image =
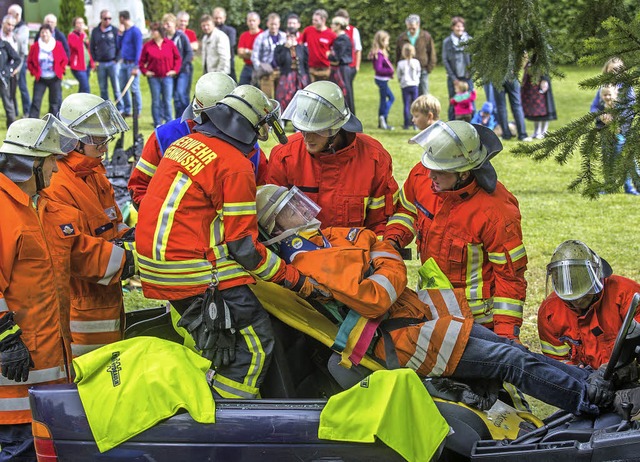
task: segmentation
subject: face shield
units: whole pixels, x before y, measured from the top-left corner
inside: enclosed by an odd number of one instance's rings
[[[336,135],[340,129],[349,119],[351,115],[349,110],[341,111],[327,100],[312,92],[304,90],[298,90],[282,116],[283,120],[289,120],[297,130],[304,132],[312,132],[324,137],[331,137]]]
[[[78,134],[81,142],[91,145],[101,145],[111,140],[116,135],[130,129],[127,124],[111,101],[104,101],[75,120],[68,124],[69,128]]]
[[[318,230],[321,224],[316,218],[320,211],[320,207],[297,188],[294,185],[282,198],[276,207],[271,208],[268,215],[260,219],[271,238],[263,244],[267,245],[281,241],[287,237],[305,231]]]
[[[38,135],[34,137],[25,137],[13,139],[5,139],[4,143],[22,147],[34,151],[46,152],[56,155],[65,155],[72,151],[76,148],[78,141],[78,137],[58,119],[50,113],[41,119],[45,122],[44,126]]]
[[[553,290],[562,300],[569,301],[574,301],[581,298],[586,295],[595,295],[602,291],[603,287],[603,276],[602,269],[599,264],[588,260],[564,260],[551,263],[547,266],[547,274],[546,291],[548,295]]]

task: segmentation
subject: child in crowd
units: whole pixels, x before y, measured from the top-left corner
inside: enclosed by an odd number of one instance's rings
[[[483,104],[480,111],[476,112],[471,120],[471,123],[474,124],[482,125],[494,131],[500,136],[497,132],[500,128],[493,114],[494,110],[494,104],[488,101]]]
[[[399,61],[397,66],[398,78],[402,91],[402,95],[404,107],[404,122],[403,129],[415,128],[411,121],[411,106],[418,96],[418,86],[420,82],[421,70],[421,64],[415,57],[415,47],[409,43],[405,43],[402,49],[402,55],[403,59]]]
[[[440,119],[441,105],[438,99],[434,96],[430,94],[419,96],[411,105],[412,123],[420,131],[424,130]]]
[[[470,122],[472,118],[474,111],[473,103],[476,98],[476,91],[474,90],[469,91],[469,85],[466,81],[458,80],[454,82],[455,94],[453,98],[450,101],[454,108],[455,119]]]
[[[395,98],[388,85],[394,74],[394,68],[389,58],[389,33],[383,30],[378,30],[374,37],[369,57],[373,61],[373,65],[375,73],[375,82],[379,89],[380,95],[379,114],[379,123],[378,128],[391,131],[393,127],[388,125],[387,120],[389,112],[395,100]]]

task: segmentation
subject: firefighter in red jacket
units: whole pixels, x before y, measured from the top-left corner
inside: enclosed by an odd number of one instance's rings
[[[107,177],[102,158],[108,150],[108,144],[115,136],[128,130],[128,126],[113,104],[96,95],[78,93],[65,98],[60,108],[60,120],[80,138],[76,149],[58,161],[58,172],[52,178],[51,185],[41,193],[53,202],[59,202],[77,209],[82,219],[83,228],[87,229],[89,235],[108,241],[125,238],[133,242],[133,230],[124,224],[121,212],[116,202],[113,189]],[[71,281],[71,315],[70,326],[73,342],[71,346],[73,357],[89,352],[106,344],[121,340],[124,329],[124,305],[121,285],[117,284],[104,286],[73,277]],[[113,263],[117,267],[121,266],[117,258]]]
[[[21,119],[12,124],[0,149],[0,209],[6,218],[0,222],[0,360],[2,376],[0,380],[0,460],[35,460],[31,430],[28,388],[37,385],[68,382],[70,378],[68,291],[70,274],[104,284],[118,283],[127,259],[125,250],[84,233],[83,223],[77,210],[39,196],[39,192],[49,184],[53,173],[57,171],[56,156],[64,155],[73,150],[78,141],[77,137],[53,116],[48,115],[43,119]]]
[[[143,292],[147,298],[167,299],[182,316],[179,326],[186,328],[194,338],[196,348],[213,361],[216,371],[212,387],[222,397],[255,398],[269,364],[274,341],[268,315],[246,284],[254,283],[254,277],[282,284],[304,296],[310,296],[314,290],[313,282],[259,243],[255,203],[256,186],[253,166],[250,160],[259,133],[266,133],[270,124],[278,134],[283,132],[278,119],[278,102],[269,99],[255,87],[243,85],[236,88],[216,105],[203,111],[201,123],[194,126],[193,133],[176,141],[166,150],[140,207],[136,238]],[[211,295],[217,303],[202,303]]]
[[[403,186],[395,212],[388,222],[384,237],[399,248],[407,246],[415,236],[421,263],[422,284],[426,287],[440,274],[444,274],[453,288],[463,288],[476,321],[494,330],[498,335],[512,339],[518,338],[526,292],[525,272],[527,261],[526,252],[522,241],[521,218],[517,200],[497,179],[497,175],[489,160],[503,148],[499,140],[491,130],[461,121],[443,122],[438,121],[409,141],[423,148],[422,162],[413,168]]]
[[[546,355],[565,362],[595,369],[608,362],[616,338],[635,292],[640,292],[640,284],[626,278],[612,274],[612,270],[609,264],[581,241],[569,240],[560,244],[555,250],[547,267],[547,290],[552,291],[542,304],[538,312],[538,329],[542,352]],[[640,314],[635,319],[640,322]]]
[[[459,379],[483,379],[510,382],[534,397],[574,413],[598,413],[598,407],[588,397],[588,371],[556,361],[530,351],[515,341],[499,336],[474,321],[462,289],[428,289],[417,292],[407,288],[406,268],[397,250],[388,242],[377,240],[375,233],[363,228],[326,228],[319,232],[318,206],[295,187],[290,190],[268,184],[258,189],[257,208],[260,226],[268,239],[264,244],[277,245],[281,256],[321,286],[325,299],[332,298],[343,304],[343,319],[333,349],[341,350],[341,367],[336,359],[330,361],[329,368],[340,384],[346,387],[354,384],[371,372],[356,364],[363,351],[367,351],[373,339],[372,334],[378,327],[383,334],[373,350],[377,357],[385,360],[388,368],[409,367],[421,375],[432,377],[447,376]],[[341,334],[349,338],[340,345]]]
[[[398,186],[393,176],[391,156],[378,141],[362,133],[362,124],[349,110],[345,103],[343,92],[334,82],[318,81],[297,92],[283,114],[283,119],[290,120],[299,133],[290,136],[287,145],[274,147],[271,152],[266,182],[283,186],[297,186],[321,207],[319,218],[323,226],[364,227],[373,230],[377,235],[382,235],[388,218],[393,212]]]

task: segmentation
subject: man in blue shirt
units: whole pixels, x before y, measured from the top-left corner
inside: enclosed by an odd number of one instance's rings
[[[108,83],[111,82],[115,100],[118,101],[116,108],[123,113],[123,104],[120,100],[120,87],[118,79],[118,67],[119,51],[117,38],[118,30],[112,26],[112,16],[109,10],[104,9],[100,13],[101,23],[92,30],[90,40],[90,51],[92,56],[97,63],[97,71],[100,90],[100,95],[104,100],[109,100]]]
[[[118,44],[121,59],[119,73],[119,85],[123,91],[131,76],[135,76],[129,90],[122,97],[123,106],[122,115],[126,117],[134,114],[135,118],[139,116],[142,106],[142,101],[139,80],[139,71],[138,64],[142,48],[142,34],[140,30],[133,22],[128,10],[119,11],[119,16],[120,28],[118,36]],[[132,94],[135,99],[135,114],[132,106]]]

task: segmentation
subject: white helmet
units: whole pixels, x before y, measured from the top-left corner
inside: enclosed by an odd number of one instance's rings
[[[104,144],[117,135],[130,129],[114,105],[110,101],[106,101],[96,95],[84,93],[77,93],[69,96],[63,101],[60,110],[60,120],[78,135],[81,142],[85,144],[96,145]]]
[[[451,121],[447,122],[437,121],[435,123],[409,140],[409,144],[417,144],[424,149],[422,156],[422,164],[431,170],[453,172],[463,172],[478,168],[495,153],[499,152],[502,148],[502,144],[494,132],[480,125],[473,125],[463,121]]]
[[[0,153],[11,155],[18,155],[34,157],[47,157],[51,155],[65,155],[74,150],[78,142],[78,137],[59,120],[51,114],[47,114],[43,119],[28,118],[17,120],[8,127],[5,139],[0,147]]]
[[[202,111],[212,107],[236,88],[236,83],[230,76],[222,72],[209,72],[198,79],[195,86],[195,93],[191,104],[187,107],[182,115],[182,121],[187,120],[194,120],[198,123],[202,122],[200,115]]]

